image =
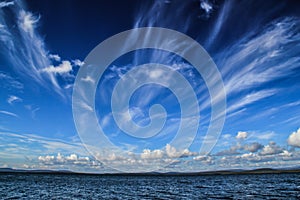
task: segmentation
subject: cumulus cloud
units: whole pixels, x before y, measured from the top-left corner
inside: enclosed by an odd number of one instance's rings
[[[14,103],[18,102],[22,102],[23,100],[19,97],[13,95],[9,96],[9,98],[7,100],[8,103],[12,105]]]
[[[218,156],[234,155],[238,154],[241,152],[237,151],[241,149],[241,146],[239,145],[234,145],[236,146],[232,146],[228,149],[223,150],[215,154]]]
[[[282,153],[284,149],[278,145],[274,142],[269,142],[269,144],[263,147],[262,151],[259,153],[262,155],[273,155],[277,154]]]
[[[183,150],[179,150],[169,144],[164,147],[166,148],[152,150],[148,149],[144,149],[140,154],[132,152],[129,152],[125,154],[120,153],[116,153],[112,151],[106,151],[96,156],[98,158],[108,164],[115,165],[122,165],[122,167],[128,166],[130,168],[135,167],[139,167],[142,169],[147,170],[147,166],[152,168],[156,165],[167,164],[167,165],[172,164],[179,163],[181,159],[185,158],[186,159],[192,159],[193,157],[199,155],[195,152],[192,152],[187,149]]]
[[[68,155],[64,155],[60,153],[56,154],[58,155],[47,155],[39,156],[38,158],[39,164],[43,166],[43,165],[50,166],[55,166],[59,167],[60,166],[64,168],[71,168],[75,166],[77,166],[87,168],[98,168],[103,165],[102,164],[91,158],[86,156],[80,156],[74,153]]]
[[[66,74],[72,71],[72,66],[70,62],[65,60],[66,61],[62,61],[62,63],[57,66],[54,66],[52,65],[46,68],[44,68],[40,71],[44,72],[58,74],[63,75],[61,74]]]
[[[290,134],[287,141],[289,145],[296,147],[299,147],[300,149],[300,127],[298,130]]]
[[[244,145],[243,149],[252,153],[256,152],[260,150],[264,147],[263,145],[257,142],[255,142],[253,143]]]
[[[293,153],[292,153],[287,150],[283,150],[282,153],[278,154],[283,157],[288,157],[289,158],[293,156]]]
[[[205,164],[213,164],[214,162],[214,161],[213,157],[205,155],[199,155],[194,157],[193,156],[193,160],[198,161],[200,161]]]
[[[152,150],[148,149],[144,149],[141,154],[136,154],[130,151],[127,156],[109,150],[103,154],[101,160],[104,160],[106,164],[113,166],[123,165],[127,167],[133,171],[137,171],[146,169],[154,164],[162,164],[166,163],[169,166],[164,170],[179,171],[192,171],[220,169],[224,169],[250,167],[256,168],[261,167],[280,167],[282,163],[285,165],[292,165],[298,162],[300,158],[300,152],[295,150],[291,152],[285,149],[274,142],[270,142],[268,145],[264,146],[258,143],[253,143],[242,145],[236,145],[230,150],[239,154],[200,155],[187,150],[179,150],[170,145],[166,145],[165,148]],[[13,153],[18,154],[21,150],[26,156],[31,155],[28,150],[37,152],[39,156],[34,158],[38,163],[40,168],[53,169],[53,167],[57,169],[75,169],[79,170],[88,169],[99,169],[103,170],[103,165],[87,155],[86,153],[76,153],[71,151],[76,151],[76,146],[57,141],[46,140],[37,136],[24,136],[15,134],[9,141],[6,133],[0,134],[0,139],[4,139],[5,143],[3,152],[7,156],[11,158]],[[46,148],[45,152],[33,148],[28,144],[41,145]],[[53,152],[66,152],[64,153],[55,153]],[[29,167],[33,165],[26,163]],[[19,142],[25,141],[23,144]],[[32,160],[31,162],[36,162]]]
[[[192,156],[197,154],[194,152],[192,152],[187,149],[181,150],[181,151],[176,149],[176,148],[172,146],[169,144],[167,144],[165,150],[166,148],[166,153],[168,157],[172,158],[181,157],[187,157]]]
[[[239,131],[237,134],[236,139],[240,139],[243,140],[247,138],[248,134],[247,132]]]
[[[82,67],[85,63],[82,61],[78,59],[76,59],[72,61],[75,66]]]
[[[58,62],[62,59],[61,58],[58,54],[51,54],[50,53],[49,58],[54,60]]]
[[[217,156],[228,156],[241,154],[247,152],[255,153],[260,151],[260,150],[264,148],[264,145],[261,144],[257,142],[253,142],[253,143],[246,144],[242,144],[238,143],[238,144],[232,146],[228,149],[223,150],[215,154]],[[242,138],[244,138],[243,136]]]
[[[141,158],[144,159],[159,159],[163,157],[164,156],[164,152],[161,150],[154,150],[152,151],[148,149],[144,149],[141,155]]]

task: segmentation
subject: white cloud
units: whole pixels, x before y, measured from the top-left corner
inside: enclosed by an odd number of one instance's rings
[[[41,108],[33,105],[26,105],[24,106],[28,111],[29,109],[32,118],[35,119],[37,111],[41,110],[39,109]]]
[[[93,84],[95,83],[95,81],[91,76],[87,75],[86,77],[80,79],[85,82],[89,82]]]
[[[237,134],[236,139],[240,139],[243,140],[247,138],[248,134],[247,132],[239,131]]]
[[[78,59],[74,59],[76,60],[73,60],[73,64],[76,66],[82,67],[85,63],[82,61]]]
[[[0,114],[4,114],[7,115],[18,118],[20,117],[16,114],[8,111],[0,110]]]
[[[257,142],[255,142],[253,143],[244,145],[243,149],[245,150],[253,153],[258,151],[264,147],[263,145]]]
[[[232,1],[225,1],[220,9],[218,13],[219,13],[215,23],[214,24],[210,35],[207,39],[207,45],[209,48],[212,44],[218,37],[223,26],[226,25],[226,21],[228,17],[228,13],[229,13],[233,3]]]
[[[241,154],[245,152],[245,151],[248,152],[254,153],[257,152],[263,148],[265,146],[257,142],[252,142],[254,143],[246,144],[243,145],[239,143],[236,145],[231,146],[229,149],[227,149],[223,150],[215,154],[217,156],[228,156]]]
[[[252,168],[269,167],[276,167],[292,165],[300,161],[300,152],[296,151],[290,152],[272,141],[261,150],[262,145],[253,143],[244,145],[238,145],[232,148],[241,151],[238,155],[234,154],[228,154],[221,157],[218,155],[200,155],[187,150],[180,151],[170,145],[166,145],[165,148],[152,150],[144,149],[140,155],[130,152],[126,158],[121,154],[109,150],[102,155],[102,159],[109,165],[114,166],[123,165],[135,171],[146,169],[154,164],[160,164],[169,163],[166,169],[161,170],[174,171],[198,171],[205,170],[241,168],[248,167]],[[99,169],[104,170],[101,164],[92,158],[88,156],[87,152],[79,149],[76,143],[72,144],[68,144],[62,141],[48,139],[32,135],[23,135],[0,133],[0,139],[5,143],[0,143],[3,150],[0,154],[3,158],[19,158],[25,155],[31,159],[27,164],[31,168],[35,166],[39,168],[54,169],[68,169],[77,171],[81,171],[95,169]],[[37,145],[42,147],[42,149],[35,149]],[[251,152],[242,152],[244,150]],[[55,152],[64,152],[63,154]]]
[[[276,134],[273,132],[266,132],[264,133],[256,133],[252,136],[254,137],[261,140],[269,140],[275,137]]]
[[[63,86],[60,85],[61,82],[57,80],[56,74],[65,74],[72,70],[68,61],[63,63],[57,68],[52,64],[53,60],[59,63],[60,59],[59,55],[51,54],[46,47],[43,37],[39,34],[37,29],[40,17],[28,11],[24,10],[24,2],[20,1],[14,1],[14,9],[10,10],[14,13],[8,14],[5,12],[0,12],[0,51],[4,53],[4,55],[7,59],[7,64],[16,72],[18,77],[23,78],[27,81],[38,83],[42,87],[50,89],[57,93],[62,97],[70,94],[63,90]],[[62,77],[69,85],[73,77],[69,75]],[[1,5],[12,4],[8,2],[2,2]],[[42,71],[50,73],[39,73]],[[12,15],[17,16],[12,18]],[[76,61],[77,64],[80,63]]]
[[[58,54],[51,54],[50,53],[49,58],[54,60],[58,62],[62,59],[61,58]]]
[[[167,144],[165,150],[166,148],[166,153],[168,157],[172,158],[185,157],[193,156],[197,154],[197,153],[189,151],[188,149],[180,150],[178,150],[174,147],[169,144]]]
[[[145,149],[139,154],[131,152],[128,152],[128,154],[117,153],[110,151],[105,152],[97,157],[106,162],[106,164],[110,164],[113,166],[122,165],[122,167],[129,166],[131,172],[133,168],[147,170],[150,166],[155,168],[155,165],[170,164],[178,163],[184,157],[188,159],[192,159],[192,156],[197,156],[197,153],[188,151],[187,149],[180,151],[168,144],[164,148],[160,149],[149,150],[151,149]]]
[[[20,82],[8,74],[3,72],[0,72],[0,80],[3,80],[0,85],[0,87],[6,88],[7,89],[11,89],[13,88],[18,90],[22,90],[24,87],[23,83]]]
[[[36,25],[39,20],[39,17],[34,16],[32,13],[21,10],[19,13],[19,25],[25,32],[29,33],[32,38],[34,31],[34,29]]]
[[[211,3],[207,0],[200,0],[200,7],[205,10],[206,13],[209,14],[210,14],[213,8]]]
[[[204,155],[200,155],[192,158],[194,159],[192,160],[199,161],[200,161],[205,164],[213,164],[214,162],[214,161],[213,157]]]
[[[73,87],[73,84],[68,84],[64,86],[64,89],[69,89]]]
[[[1,52],[4,52],[4,56],[7,58],[8,64],[20,77],[37,83],[46,88],[53,87],[54,91],[59,92],[57,93],[62,94],[58,83],[56,79],[53,75],[45,74],[40,74],[40,69],[49,66],[51,63],[48,57],[48,51],[45,47],[45,44],[42,38],[37,31],[36,28],[38,24],[39,18],[38,16],[35,16],[30,12],[24,10],[23,7],[24,6],[22,1],[14,1],[14,9],[11,10],[16,17],[12,17],[4,12],[0,12],[0,19],[2,26],[0,30],[1,34],[0,39],[0,46]]]
[[[155,69],[157,70],[151,70],[147,73],[149,73],[149,77],[153,78],[154,79],[161,78],[162,76],[163,74],[164,76],[164,71],[159,69]]]
[[[158,150],[158,149],[152,151],[148,149],[144,149],[141,155],[141,158],[144,159],[159,159],[163,157],[164,156],[164,152],[162,150]]]
[[[223,139],[227,140],[231,138],[232,137],[231,134],[223,134],[222,137]]]
[[[286,17],[270,24],[262,30],[254,30],[231,46],[224,54],[220,55],[219,59],[224,56],[222,59],[225,63],[220,63],[221,66],[231,66],[222,69],[222,73],[224,77],[225,85],[228,94],[232,94],[255,86],[260,85],[279,78],[284,77],[292,73],[293,69],[299,67],[299,58],[293,56],[300,50],[295,49],[297,45],[293,48],[289,48],[289,45],[292,40],[295,44],[299,44],[299,34],[293,27],[299,27],[299,19]],[[289,58],[285,56],[289,54]]]
[[[236,155],[241,153],[237,150],[240,150],[242,147],[239,145],[234,145],[236,146],[232,146],[228,149],[223,150],[217,153],[216,152],[216,156],[221,156],[232,155]]]
[[[46,162],[48,163],[53,161],[55,158],[55,156],[52,156],[49,155],[45,156],[39,156],[38,159],[39,161]]]
[[[231,113],[236,113],[240,111],[244,108],[253,103],[264,98],[268,97],[272,98],[271,95],[279,94],[279,90],[276,88],[272,89],[267,83],[288,76],[293,73],[294,69],[300,68],[298,55],[300,40],[298,28],[292,28],[295,27],[299,27],[299,18],[286,17],[272,22],[263,28],[255,29],[249,32],[238,40],[237,40],[218,54],[215,59],[217,66],[227,66],[220,69],[221,71],[228,99],[227,103],[228,107],[227,113],[232,117]],[[268,90],[264,90],[252,93],[259,86],[267,86]],[[226,18],[226,14],[220,22],[223,23]],[[238,97],[242,90],[243,91],[244,96]],[[293,47],[289,47],[292,41],[295,45]],[[223,9],[230,13],[229,9],[225,9],[225,3]],[[269,109],[265,109],[261,112],[269,112]]]
[[[285,157],[291,157],[294,155],[292,153],[287,150],[283,150],[283,152],[279,154],[280,156]]]
[[[89,111],[93,112],[94,109],[89,105],[87,103],[83,102],[81,102],[80,105],[81,107]]]
[[[287,141],[289,145],[296,147],[299,147],[300,149],[300,127],[298,130],[290,134]]]
[[[239,100],[233,102],[227,109],[227,113],[231,113],[235,112],[244,107],[260,100],[273,95],[277,93],[279,91],[275,89],[266,89],[268,90],[263,90],[256,92],[251,93],[246,95]]]
[[[80,155],[88,155],[87,151],[83,147],[81,142],[72,142],[72,143],[57,139],[48,138],[35,135],[31,134],[19,134],[7,132],[0,132],[0,145],[2,145],[2,152],[8,157],[13,157],[17,156],[20,157],[45,154],[52,154],[58,152],[63,152],[66,154],[70,154],[74,153]],[[14,145],[14,149],[8,149],[9,145]]]
[[[14,103],[18,102],[22,102],[23,100],[19,97],[13,95],[9,96],[9,98],[7,100],[8,103],[12,105]]]
[[[72,66],[70,62],[65,60],[66,61],[62,61],[62,63],[57,66],[54,66],[52,65],[48,67],[41,70],[43,72],[58,74],[66,74],[72,71]]]
[[[274,142],[269,142],[269,144],[265,146],[264,147],[260,153],[262,155],[273,155],[277,154],[282,153],[284,149],[278,145]]]
[[[14,5],[14,2],[12,1],[2,1],[4,2],[0,2],[0,8],[3,8],[9,6]]]
[[[84,165],[88,166],[93,165],[94,161],[89,158],[90,157],[84,156],[78,156],[77,154],[73,153],[69,155],[66,156],[61,154],[62,153],[58,153],[56,156],[52,155],[39,156],[38,159],[39,162],[46,165],[66,165],[66,166],[71,164],[72,165]]]

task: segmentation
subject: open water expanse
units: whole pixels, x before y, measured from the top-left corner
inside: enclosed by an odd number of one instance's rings
[[[111,175],[78,175],[72,174],[68,175],[58,174],[21,174],[17,173],[5,174],[0,174],[0,199],[211,199],[215,198],[220,199],[300,199],[300,174],[269,174],[247,175],[218,175],[196,176],[133,176]]]

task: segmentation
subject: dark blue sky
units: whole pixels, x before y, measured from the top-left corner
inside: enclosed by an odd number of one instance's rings
[[[79,58],[84,59],[87,54],[98,44],[109,37],[118,33],[132,28],[138,7],[137,1],[132,0],[130,1],[75,1],[46,1],[42,2],[33,0],[28,2],[28,8],[37,14],[41,15],[40,31],[45,38],[48,48],[52,51],[56,51],[60,55],[72,58]]]

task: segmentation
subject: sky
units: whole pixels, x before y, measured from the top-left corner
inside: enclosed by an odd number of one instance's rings
[[[16,1],[0,1],[0,166],[21,169],[46,169],[101,173],[112,172],[172,171],[185,172],[234,169],[273,168],[300,167],[300,3],[296,1],[252,1],[190,0],[139,1],[135,0],[117,1],[44,0]],[[188,58],[190,48],[188,41],[176,40],[176,36],[182,35],[199,44],[212,63],[208,64],[194,50],[192,58],[202,64],[197,69]],[[101,52],[101,43],[118,34],[132,29],[131,34],[118,44],[110,44],[110,48]],[[149,32],[136,39],[142,27],[156,27],[174,31],[167,37]],[[113,50],[121,54],[106,66],[100,65]],[[146,48],[124,51],[139,42],[164,49]],[[91,62],[94,58],[99,63],[91,69]],[[102,134],[96,132],[100,126]],[[211,148],[205,150],[205,143]],[[86,100],[89,95],[93,100]]]

